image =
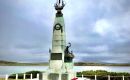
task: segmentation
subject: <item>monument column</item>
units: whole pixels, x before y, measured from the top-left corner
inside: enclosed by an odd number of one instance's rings
[[[57,0],[56,5],[55,3],[55,8],[56,12],[55,19],[53,27],[52,45],[52,49],[48,52],[50,52],[49,69],[45,74],[42,75],[46,77],[44,78],[47,78],[47,80],[70,80],[75,77],[75,72],[73,72],[73,60],[74,56],[72,50],[70,53],[69,49],[71,45],[71,43],[69,43],[69,46],[66,46],[66,42],[65,27],[63,15],[62,10],[63,9],[65,5],[63,1],[64,0]]]
[[[50,53],[50,63],[49,68],[52,70],[50,71],[59,72],[63,71],[64,65],[64,52],[66,43],[65,34],[65,27],[63,15],[62,11],[61,11],[64,7],[65,6],[63,1],[59,0],[58,0],[56,4],[55,5],[55,10],[57,11],[55,17],[55,19],[53,27],[53,32],[52,45],[52,49]]]

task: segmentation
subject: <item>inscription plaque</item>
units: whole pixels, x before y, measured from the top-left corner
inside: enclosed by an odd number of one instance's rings
[[[51,60],[62,60],[62,53],[51,53]]]

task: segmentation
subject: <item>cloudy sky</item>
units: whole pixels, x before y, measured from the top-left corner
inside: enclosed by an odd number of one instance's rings
[[[74,61],[81,62],[81,61],[86,62],[93,62],[120,63],[130,63],[130,57],[129,59],[130,53],[130,8],[130,0],[65,0],[66,4],[66,5],[63,11],[66,27],[67,42],[71,42],[72,44],[72,48],[71,48],[75,54],[75,58]],[[49,48],[51,48],[52,31],[55,15],[54,4],[57,0],[0,0],[0,60],[16,61],[23,62],[47,62],[49,59]]]

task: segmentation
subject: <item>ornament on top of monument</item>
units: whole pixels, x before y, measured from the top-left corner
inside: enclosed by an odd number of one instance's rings
[[[62,12],[60,11],[64,8],[65,4],[63,0],[57,0],[57,1],[54,6],[55,6],[55,8],[57,11],[56,16],[58,17],[63,16]]]
[[[55,8],[58,12],[60,9],[60,11],[64,8],[65,4],[63,0],[57,0],[57,2],[55,4]]]
[[[53,32],[55,30],[61,30],[62,33],[63,31],[61,24],[57,23],[58,24],[55,24]]]
[[[74,57],[73,51],[70,52],[69,48],[71,47],[71,43],[67,43],[70,45],[66,46],[64,53],[65,53],[65,57],[64,55],[65,59],[64,58],[65,62],[72,62],[72,61]]]

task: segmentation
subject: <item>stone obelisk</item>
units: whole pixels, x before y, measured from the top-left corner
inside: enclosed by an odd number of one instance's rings
[[[65,27],[63,15],[62,11],[61,11],[64,7],[64,2],[60,0],[58,0],[56,4],[55,3],[55,8],[57,12],[56,14],[55,21],[53,27],[53,32],[52,45],[52,49],[50,53],[50,58],[49,67],[52,72],[62,72],[60,71],[64,72],[64,51],[66,46],[65,31]]]
[[[63,1],[64,0],[57,0],[56,5],[55,3],[55,8],[56,12],[55,19],[53,27],[52,45],[52,49],[48,51],[50,52],[49,68],[44,74],[43,72],[43,80],[70,80],[75,77],[75,72],[73,72],[73,60],[74,56],[72,52],[72,50],[70,53],[69,49],[71,45],[71,43],[69,43],[69,46],[66,46],[66,42],[65,27],[63,15],[62,10],[63,9],[65,5]]]

